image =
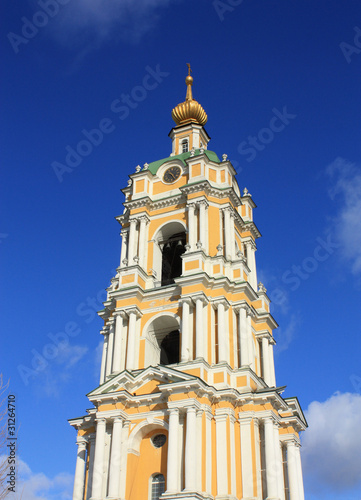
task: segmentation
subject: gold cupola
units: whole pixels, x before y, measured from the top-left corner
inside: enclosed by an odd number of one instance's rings
[[[182,103],[178,104],[172,111],[172,118],[178,126],[190,123],[195,123],[204,126],[207,121],[207,115],[203,108],[197,101],[193,99],[192,93],[193,77],[190,75],[191,71],[190,64],[187,64],[188,68],[188,74],[185,80],[187,87],[186,100]]]

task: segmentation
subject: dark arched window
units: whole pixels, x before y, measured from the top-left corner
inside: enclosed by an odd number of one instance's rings
[[[174,278],[181,276],[182,272],[182,261],[181,256],[185,251],[186,236],[184,232],[176,234],[171,237],[164,243],[162,253],[162,274],[161,285],[163,286],[168,285],[174,283]]]
[[[179,363],[179,330],[173,330],[168,334],[164,337],[160,344],[161,351],[160,356],[160,365],[167,365],[177,363]]]
[[[165,490],[165,479],[163,475],[161,474],[155,474],[151,479],[151,500],[159,500],[160,497]]]

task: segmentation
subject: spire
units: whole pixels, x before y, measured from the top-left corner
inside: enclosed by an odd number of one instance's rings
[[[182,103],[178,104],[172,111],[172,117],[177,125],[183,125],[189,123],[196,123],[203,126],[207,121],[207,115],[201,105],[197,101],[193,99],[192,92],[193,78],[190,73],[192,71],[189,63],[187,63],[188,69],[188,74],[185,80],[187,87],[186,100]]]

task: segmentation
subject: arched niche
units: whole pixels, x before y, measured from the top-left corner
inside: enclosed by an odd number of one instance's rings
[[[174,283],[174,278],[180,276],[182,273],[182,262],[181,255],[185,252],[186,236],[186,227],[184,223],[180,221],[171,221],[164,224],[158,229],[153,238],[154,243],[153,260],[153,269],[156,273],[156,280],[160,286],[165,286]]]
[[[151,319],[145,326],[143,332],[143,336],[145,339],[145,367],[150,366],[156,366],[163,363],[165,365],[178,363],[180,359],[180,319],[177,315],[167,312],[160,313]]]

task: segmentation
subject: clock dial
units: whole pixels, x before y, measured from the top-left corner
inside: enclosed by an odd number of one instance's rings
[[[169,168],[165,171],[165,172],[163,176],[163,181],[167,183],[172,183],[176,181],[180,176],[181,175],[181,171],[180,167],[176,166],[174,166]]]

